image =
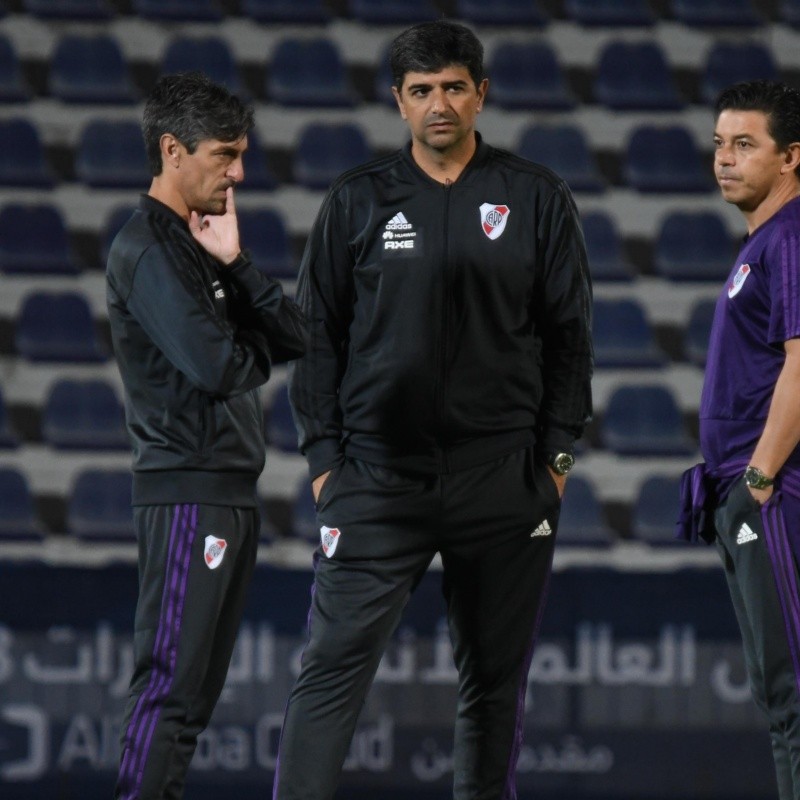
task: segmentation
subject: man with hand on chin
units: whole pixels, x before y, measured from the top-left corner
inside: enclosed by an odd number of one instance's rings
[[[797,563],[800,552],[800,264],[800,91],[777,82],[755,81],[732,86],[721,93],[716,105],[714,169],[723,199],[740,209],[748,231],[715,309],[700,409],[700,440],[705,462],[684,474],[679,536],[717,542],[742,637],[750,684],[755,702],[768,718],[780,800],[800,800],[800,598]]]
[[[303,317],[278,284],[258,271],[240,248],[233,189],[244,177],[242,158],[253,121],[253,110],[197,72],[161,77],[146,103],[142,127],[153,178],[151,188],[113,242],[107,264],[107,302],[115,354],[125,388],[126,421],[133,447],[133,511],[139,546],[139,591],[134,634],[135,665],[122,730],[122,752],[115,797],[127,800],[176,800],[182,796],[186,773],[200,733],[207,725],[225,680],[256,555],[260,523],[255,487],[266,457],[259,387],[268,380],[272,364],[301,356],[307,340]]]

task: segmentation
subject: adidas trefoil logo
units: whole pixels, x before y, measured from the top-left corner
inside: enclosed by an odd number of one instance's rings
[[[534,531],[530,534],[531,538],[536,537],[545,536],[549,536],[552,534],[552,530],[547,519],[544,519],[540,525],[535,528]]]
[[[739,545],[755,540],[758,538],[757,534],[753,531],[747,523],[743,523],[737,535],[736,544]]]

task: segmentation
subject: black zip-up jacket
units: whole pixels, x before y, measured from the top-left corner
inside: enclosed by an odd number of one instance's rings
[[[396,153],[345,173],[333,184],[321,208],[301,264],[297,299],[312,329],[308,353],[291,366],[290,396],[312,478],[324,473],[349,456],[403,470],[438,473],[475,466],[535,443],[540,453],[570,451],[591,415],[591,289],[583,236],[574,202],[565,182],[548,169],[487,145],[477,136],[477,151],[456,182],[445,186],[428,177],[412,160],[410,144]]]
[[[280,284],[258,271],[244,255],[225,268],[196,243],[184,219],[150,196],[142,196],[139,207],[114,240],[107,263],[107,303],[115,354],[125,388],[126,420],[133,447],[133,505],[193,502],[235,506],[256,505],[256,483],[265,462],[263,416],[258,389],[270,376],[271,363],[301,356],[308,338],[301,312],[283,293]]]

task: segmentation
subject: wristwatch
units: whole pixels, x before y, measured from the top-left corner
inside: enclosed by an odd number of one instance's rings
[[[774,484],[774,479],[766,476],[762,470],[754,466],[750,465],[746,469],[744,473],[744,479],[747,486],[753,489],[765,489],[770,487]]]
[[[575,461],[574,456],[569,453],[562,452],[560,453],[551,453],[546,455],[546,462],[555,473],[560,476],[564,476],[573,468]]]

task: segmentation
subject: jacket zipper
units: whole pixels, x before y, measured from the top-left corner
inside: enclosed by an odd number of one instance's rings
[[[443,264],[442,323],[442,330],[439,359],[440,364],[439,373],[438,408],[442,437],[446,440],[447,376],[447,364],[448,338],[450,311],[449,241],[448,235],[449,209],[452,183],[448,182],[443,186],[445,201],[443,219],[443,252],[442,256]],[[445,448],[441,447],[441,467],[443,472],[449,472],[449,463]]]

